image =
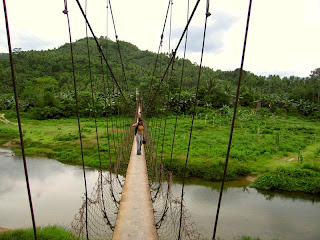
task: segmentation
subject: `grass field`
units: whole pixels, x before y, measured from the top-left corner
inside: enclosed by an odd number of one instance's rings
[[[48,227],[41,227],[37,228],[37,234],[38,240],[69,240],[78,239],[70,235],[70,234],[67,230],[61,227],[55,226],[52,226]],[[19,229],[7,232],[6,232],[1,235],[0,236],[0,240],[33,240],[34,236],[33,229]]]
[[[22,124],[26,153],[29,156],[43,156],[56,159],[62,162],[72,164],[78,165],[82,164],[80,149],[77,119],[42,120],[42,121],[37,120],[23,119]],[[113,162],[115,157],[115,153],[118,149],[118,143],[120,143],[131,124],[132,119],[126,117],[114,118],[108,120],[109,129],[107,134],[106,119],[102,118],[97,119],[98,131],[100,143],[102,166],[107,169],[108,163],[108,152],[107,137],[109,136],[111,154]],[[87,119],[81,119],[81,127],[83,139],[83,145],[86,165],[92,167],[99,167],[99,159],[97,150],[96,133],[94,119]],[[0,145],[11,148],[16,152],[20,153],[18,129],[16,124],[0,122]],[[9,121],[16,122],[13,112],[9,112],[5,115]]]
[[[320,126],[318,122],[314,122],[307,119],[290,116],[285,114],[279,115],[274,115],[264,110],[256,111],[245,109],[240,109],[238,113],[238,118],[235,125],[232,148],[230,154],[230,159],[228,169],[228,179],[235,179],[242,175],[246,175],[251,174],[256,175],[275,170],[279,167],[300,167],[307,164],[317,167],[320,167]],[[188,163],[188,174],[191,176],[201,177],[209,180],[220,180],[222,175],[226,155],[231,123],[231,112],[221,114],[217,112],[213,112],[208,114],[198,114],[195,120]],[[176,174],[181,175],[186,157],[191,121],[190,116],[178,117],[178,124],[175,141],[172,163],[172,168]],[[167,120],[167,124],[163,156],[163,162],[166,167],[170,167],[170,156],[175,119],[175,116],[169,116]],[[149,127],[156,145],[158,138],[158,131],[161,119],[149,119]],[[159,151],[161,150],[162,136],[159,136]],[[165,123],[163,118],[162,125]]]
[[[37,234],[38,240],[70,240],[77,239],[77,238],[73,236],[65,229],[61,227],[55,226],[52,226],[48,227],[42,227],[37,228]],[[34,240],[33,229],[18,229],[8,232],[2,234],[2,236],[0,233],[0,240]],[[242,237],[235,237],[234,240],[260,240],[260,238],[258,237],[240,236]],[[219,240],[223,240],[222,238],[218,238]]]
[[[278,115],[272,114],[267,110],[262,109],[258,110],[240,109],[235,126],[234,134],[227,176],[229,180],[248,175],[259,175],[269,172],[276,172],[279,167],[286,167],[302,169],[306,168],[313,172],[320,168],[320,126],[318,122],[304,118],[282,114]],[[231,122],[231,110],[228,109],[222,113],[215,111],[207,113],[198,114],[195,119],[188,164],[187,175],[214,181],[221,180],[223,171]],[[26,119],[22,119],[26,148],[26,154],[30,156],[46,156],[70,164],[81,164],[80,146],[76,119],[45,120],[41,121]],[[191,120],[191,116],[179,116],[172,161],[170,165],[170,157],[175,121],[175,115],[170,115],[167,120],[166,133],[164,139],[164,150],[161,154],[162,146],[164,119],[159,118],[145,119],[155,146],[158,146],[158,158],[162,160],[165,167],[171,167],[175,175],[182,175],[186,156],[189,137]],[[81,119],[85,158],[85,165],[93,167],[99,167],[95,130],[94,118]],[[20,152],[17,126],[11,123],[0,122],[0,142],[2,146],[13,148],[15,152]],[[114,130],[109,132],[110,145],[115,144],[116,148],[111,148],[112,157],[117,148],[118,136],[120,141],[128,130],[132,122],[131,118],[122,117],[117,122],[113,117]],[[108,164],[108,152],[106,122],[105,118],[98,118],[98,130],[100,138],[100,147],[102,155],[102,165],[106,168]],[[13,112],[4,112],[10,121],[15,122],[15,116]],[[112,121],[109,119],[109,128]]]

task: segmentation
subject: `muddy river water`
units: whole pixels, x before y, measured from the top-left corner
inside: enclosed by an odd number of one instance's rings
[[[262,239],[320,240],[320,196],[301,194],[280,193],[259,191],[248,186],[249,182],[242,180],[227,183],[223,197],[217,235],[226,239],[232,239],[237,236],[245,235],[258,236]],[[69,227],[74,217],[81,205],[84,189],[82,167],[66,165],[52,159],[40,158],[28,158],[28,167],[36,220],[38,226],[59,225]],[[21,157],[16,156],[9,150],[0,148],[0,226],[8,228],[32,227],[25,181]],[[220,183],[214,183],[196,179],[190,179],[185,188],[185,202],[200,233],[211,239],[212,235],[217,202],[219,193]],[[98,170],[87,169],[88,189],[92,189],[98,177]],[[178,197],[181,193],[181,181],[175,180],[172,193]]]

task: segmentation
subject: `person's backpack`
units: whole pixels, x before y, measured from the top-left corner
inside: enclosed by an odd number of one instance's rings
[[[138,124],[135,129],[135,136],[137,133],[139,124]]]

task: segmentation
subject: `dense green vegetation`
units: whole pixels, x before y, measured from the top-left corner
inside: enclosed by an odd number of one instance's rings
[[[278,190],[293,191],[297,191],[316,194],[320,194],[320,168],[314,167],[309,164],[305,164],[300,168],[288,168],[280,167],[273,171],[265,174],[258,178],[252,185],[254,187],[269,190]]]
[[[14,57],[21,109],[35,119],[45,119],[75,116],[73,91],[72,72],[69,44],[65,44],[57,49],[42,51],[17,51]],[[263,107],[269,108],[273,112],[277,112],[279,108],[286,112],[292,112],[315,118],[319,117],[320,81],[320,67],[311,72],[310,76],[305,78],[291,76],[282,78],[276,75],[271,75],[267,77],[244,71],[241,91],[240,106],[255,107],[256,101],[260,101]],[[118,55],[116,43],[105,39],[101,36],[100,40],[103,50],[108,49],[108,61],[122,89],[130,89],[129,99],[133,101],[135,88],[139,88],[145,99],[150,99],[150,93],[153,97],[153,91],[150,91],[150,84],[155,87],[158,85],[162,73],[157,70],[153,79],[153,71],[156,54],[148,51],[141,51],[135,46],[129,43],[120,41],[120,45],[123,55],[126,73],[124,79]],[[239,69],[232,71],[213,70],[205,67],[202,72],[201,86],[199,92],[199,105],[206,109],[232,105],[235,92],[235,87],[239,73]],[[171,95],[169,102],[172,111],[180,113],[189,113],[194,95],[198,66],[186,60],[185,65],[182,97],[179,103],[179,96],[178,92],[181,74],[182,60],[177,58],[172,72]],[[87,54],[86,40],[82,39],[74,43],[76,74],[80,98],[80,108],[82,116],[92,116],[92,109]],[[118,101],[111,101],[105,110],[104,103],[105,97],[100,64],[100,58],[94,42],[91,38],[89,42],[92,55],[92,70],[94,85],[96,92],[95,98],[97,103],[97,110],[100,115],[104,115],[106,111],[115,112],[118,107],[123,107],[119,93],[116,87],[114,97]],[[0,110],[8,110],[14,108],[9,62],[4,53],[0,59]],[[159,65],[164,69],[167,64],[169,55],[161,54],[159,58]],[[111,79],[109,73],[105,68],[104,72],[108,73],[107,79]],[[106,90],[113,92],[112,85]]]
[[[38,240],[69,240],[76,239],[78,238],[72,236],[67,230],[61,227],[53,226],[49,226],[51,227],[41,227],[37,228],[37,234]],[[0,240],[30,240],[34,239],[34,236],[33,229],[17,229],[17,230],[6,232],[1,235],[0,236]]]

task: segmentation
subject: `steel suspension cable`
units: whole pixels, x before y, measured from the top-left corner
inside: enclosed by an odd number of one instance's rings
[[[157,191],[153,199],[151,200],[155,201],[155,199],[156,199],[162,184],[162,179],[163,161],[162,163],[163,158],[164,142],[166,134],[167,121],[168,113],[168,105],[170,97],[171,86],[172,74],[174,67],[174,62],[172,65],[171,72],[166,82],[168,86],[167,91],[167,97],[168,95],[167,101],[166,100],[166,91],[164,91],[164,93],[163,102],[168,102],[167,103],[165,110],[165,117],[163,130],[162,137],[162,142],[161,149],[159,170],[160,174],[159,179],[159,185],[157,189]],[[169,42],[168,47],[170,53],[171,47],[171,41],[172,21],[172,6],[171,6],[170,11],[170,15],[169,34]],[[156,162],[157,163],[158,144],[159,144],[160,130],[159,131],[156,155]],[[160,125],[161,125],[163,113],[161,116],[161,120]],[[173,4],[172,0],[171,1],[171,5],[174,5]],[[156,163],[155,170],[156,168],[157,170],[157,164]],[[171,54],[175,55],[175,52]],[[164,213],[164,215],[166,211],[165,209]]]
[[[207,24],[207,20],[210,15],[211,15],[209,11],[210,4],[210,0],[207,0],[206,7],[205,25],[204,26],[203,38],[201,54],[199,69],[198,74],[197,85],[196,90],[196,94],[194,99],[193,108],[192,118],[190,132],[188,146],[185,164],[183,174],[183,181],[181,195],[181,196],[180,219],[178,240],[181,239],[181,229],[182,223],[183,207],[184,193],[185,181],[185,177],[187,169],[188,161],[190,150],[192,136],[194,121],[195,114],[196,110],[198,94],[199,87],[201,76],[204,51],[206,35]]]
[[[160,175],[159,179],[160,179],[158,188],[154,198],[156,198],[158,194],[162,184],[162,179],[163,161],[164,142],[164,139],[165,141],[167,122],[168,112],[168,105],[170,97],[171,86],[172,74],[174,66],[174,62],[172,65],[171,73],[170,74],[168,84],[167,82],[168,87],[168,91],[167,96],[168,96],[167,101],[167,105],[165,110],[165,114],[164,127],[162,137],[162,143],[160,159]],[[169,190],[170,184],[168,184],[168,187],[167,198],[169,197]],[[167,205],[167,201],[168,199],[166,199],[165,207]],[[165,101],[165,92],[164,94],[164,103]],[[165,215],[166,211],[166,209],[164,212]]]
[[[169,45],[168,47],[170,53],[171,43],[171,39],[172,21],[172,8],[173,3],[172,0],[169,0],[168,10],[170,9],[170,15],[169,26]],[[162,155],[164,144],[165,131],[166,127],[167,114],[165,116],[165,122],[162,137],[162,149],[160,157],[160,169],[162,166]],[[158,133],[158,137],[157,144],[156,149],[157,147],[156,153],[156,155],[155,162],[156,160],[155,169],[157,169],[157,161],[158,149],[160,134],[160,130],[162,123],[162,115],[164,114],[161,114],[160,127]],[[167,18],[168,13],[167,11],[164,27],[163,25],[162,39],[163,41],[163,33],[165,29]],[[164,93],[163,102],[167,101],[166,100],[165,94],[166,96],[165,90]],[[160,64],[160,75],[161,73],[161,62]],[[161,50],[162,48],[162,41],[161,43]],[[170,89],[167,90],[170,92]],[[171,6],[170,8],[169,7],[170,6]],[[167,113],[167,111],[165,112]],[[157,56],[158,58],[158,55]],[[160,172],[161,174],[161,171]]]
[[[116,106],[115,111],[115,121],[117,141],[117,156],[116,154],[117,158],[117,164],[120,159],[120,148],[119,133],[119,129],[118,131],[119,126],[118,125],[119,117],[117,113],[118,110],[119,112],[119,107],[117,103],[116,104],[116,100],[115,91],[114,82],[112,82],[113,101],[114,102]]]
[[[190,16],[181,36],[174,51],[174,52],[178,52],[177,51],[181,43],[188,28],[195,13],[197,9],[200,2],[200,0],[197,0],[197,1]],[[170,59],[165,71],[165,72],[162,77],[160,81],[160,83],[156,90],[155,89],[154,95],[151,101],[152,103],[155,100],[157,93],[163,81],[167,74],[171,64],[172,64],[173,60],[173,55]]]
[[[240,71],[238,81],[236,97],[234,107],[234,109],[230,133],[226,158],[224,170],[223,177],[220,190],[219,197],[214,228],[213,237],[212,239],[215,240],[216,233],[219,216],[224,186],[227,171],[228,163],[231,147],[234,128],[237,110],[238,103],[239,99],[241,82],[244,63],[246,46],[250,19],[252,0],[249,0],[249,7],[248,9],[246,27],[243,48],[241,62]]]
[[[157,132],[157,128],[155,128],[156,142],[156,151],[154,161],[155,165],[154,166],[154,177],[157,176],[157,167],[158,153],[160,138],[160,133],[162,129],[162,125],[163,115],[162,111],[160,109],[160,121],[159,125],[158,130]],[[163,86],[163,101],[161,102],[165,102],[165,89]],[[160,60],[160,62],[159,72],[161,75],[161,67],[162,65]],[[162,51],[162,47],[161,45],[161,49],[160,54]],[[167,83],[167,79],[166,77],[166,81]],[[161,91],[161,87],[159,90]],[[157,123],[157,118],[156,121]],[[156,133],[158,132],[158,134]]]
[[[13,88],[14,92],[15,102],[17,117],[19,131],[21,150],[24,168],[25,177],[28,195],[29,205],[31,214],[32,222],[33,227],[34,239],[37,240],[37,233],[32,200],[31,191],[29,180],[27,165],[24,146],[24,141],[22,128],[20,112],[19,103],[15,73],[13,57],[12,50],[10,34],[9,26],[9,22],[7,13],[7,9],[5,0],[3,0],[4,13],[5,17],[6,28],[7,38],[9,53],[11,69]]]
[[[129,106],[128,102],[125,96],[124,95],[122,90],[119,84],[116,79],[111,67],[108,62],[104,54],[97,38],[95,35],[93,30],[89,22],[81,5],[79,1],[80,0],[76,0],[76,1],[81,12],[89,28],[92,35],[93,36],[96,43],[99,51],[103,58],[108,68],[110,73],[113,80],[116,84],[118,89],[126,104],[126,106]]]
[[[115,166],[117,166],[117,160],[118,150],[116,146],[116,140],[114,126],[114,122],[113,117],[111,112],[111,119],[112,133],[112,137],[115,157]],[[109,78],[107,78],[107,85],[109,98],[109,102],[111,110],[113,113],[112,104],[113,102],[111,98],[112,90],[110,85]],[[121,182],[118,176],[118,170],[119,169],[115,168],[117,178],[120,185],[122,186]]]
[[[126,87],[127,92],[128,90],[128,84],[125,72],[124,63],[123,65],[123,60],[121,52],[120,47],[118,36],[116,29],[116,27],[113,13],[111,4],[111,0],[108,0],[109,4],[110,11],[112,19],[115,35],[118,50],[121,63],[122,69],[122,71]]]
[[[166,102],[165,117],[164,128],[162,142],[162,148],[160,158],[160,167],[162,167],[162,163],[164,146],[164,141],[166,133],[167,122],[168,112],[168,108],[170,97],[171,87],[172,75],[174,68],[174,62],[173,60],[171,71],[169,78],[168,85],[167,101],[163,101]],[[169,53],[171,50],[171,39],[172,23],[172,5],[171,7],[170,12],[169,37]],[[175,52],[172,53],[172,54],[174,58],[173,58],[175,61]],[[171,0],[171,2],[171,6],[173,3]]]
[[[109,127],[108,117],[109,117],[107,106],[107,96],[106,87],[104,70],[103,65],[103,61],[101,56],[100,61],[101,67],[101,71],[103,83],[104,101],[104,105],[106,117],[107,138],[108,149],[109,165],[110,186],[110,189],[114,202],[118,203],[118,202],[115,197],[113,189],[112,172],[112,166],[111,149],[110,144]],[[116,207],[118,208],[118,206],[116,203]]]
[[[184,48],[184,52],[182,64],[182,68],[180,81],[179,92],[178,100],[178,104],[180,104],[181,98],[182,89],[182,85],[184,77],[184,73],[185,61],[187,45],[188,35],[188,31],[187,29],[185,40]],[[177,114],[175,119],[175,123],[173,137],[171,149],[170,161],[169,165],[169,169],[171,172],[172,167],[172,163],[174,146],[176,133],[178,120],[178,114]],[[188,0],[187,11],[187,21],[189,17],[189,12],[190,0]]]
[[[88,32],[88,28],[87,23],[85,23],[86,35],[87,54],[88,58],[89,77],[91,89],[92,105],[93,110],[95,127],[96,135],[97,150],[98,154],[99,164],[100,176],[100,180],[101,196],[105,215],[106,215],[106,211],[104,197],[103,185],[103,181],[102,164],[101,159],[100,144],[98,131],[97,120],[97,114],[95,102],[95,98],[94,93],[95,93],[93,84],[92,73],[91,56],[89,42]],[[87,17],[87,0],[85,0],[85,13]],[[107,219],[109,223],[109,219],[107,217]]]
[[[103,64],[103,60],[101,54],[100,57],[100,61],[101,71],[103,83],[104,102],[104,105],[106,117],[107,136],[108,151],[109,161],[109,166],[110,180],[112,184],[112,177],[111,179],[112,173],[112,167],[111,152],[110,143],[109,128],[108,115],[109,117],[107,106],[107,97],[106,86],[104,69]],[[107,50],[108,32],[108,10],[106,12],[106,56],[107,54]],[[108,4],[108,0],[107,0],[107,4],[106,8],[108,9]]]
[[[159,185],[156,193],[153,200],[156,198],[159,192],[162,182],[162,169],[163,167],[162,160],[164,145],[164,140],[166,132],[167,118],[167,113],[168,111],[166,106],[165,113],[166,114],[161,114],[160,126],[158,136],[156,153],[155,164],[155,172],[157,173],[158,166],[157,163],[157,158],[160,139],[160,131],[162,123],[163,115],[165,115],[164,121],[164,125],[162,135],[162,140],[160,157],[159,174],[160,174],[159,179]],[[164,90],[163,102],[167,101],[166,100],[166,93]],[[168,94],[169,96],[170,87],[167,87]],[[169,86],[168,81],[166,81]]]
[[[152,156],[151,154],[152,160],[152,169],[154,164],[155,164],[155,166],[154,170],[157,168],[156,167],[157,154],[158,150],[158,144],[160,131],[162,120],[162,116],[160,111],[160,126],[158,122],[158,117],[156,117],[154,126],[154,130],[151,130],[155,133],[153,134],[152,134],[154,146],[152,150]],[[161,54],[160,56],[160,60],[159,73],[161,76],[161,69],[162,65],[161,60]],[[160,46],[160,55],[162,52],[162,43]],[[154,156],[154,151],[156,147],[156,153]],[[153,173],[155,176],[156,172],[154,171]],[[159,127],[159,128],[157,132],[158,125]],[[169,0],[169,4],[170,2],[172,0]],[[160,90],[161,92],[161,89]],[[158,135],[157,133],[158,132]]]
[[[112,107],[111,92],[111,88],[109,83],[108,72],[106,72],[106,80],[108,92],[108,96],[109,104],[111,112],[110,117],[111,123],[112,141],[114,150],[115,160],[115,167],[116,165],[117,152],[115,136],[114,131],[114,125],[112,113]],[[109,4],[108,0],[106,2],[107,13],[106,16],[106,51],[105,49],[106,57],[108,54],[108,30],[109,20],[108,9],[109,7],[108,2]],[[115,171],[116,177],[121,187],[122,187],[122,184],[119,178],[118,173],[118,169],[115,168]],[[104,89],[105,87],[105,80],[103,77],[104,85]],[[103,57],[101,53],[101,59],[102,61]],[[106,95],[105,97],[107,97]]]
[[[115,142],[114,137],[112,113],[109,116],[108,109],[107,98],[109,101],[110,108],[112,111],[112,104],[110,95],[110,91],[109,82],[107,77],[108,77],[107,73],[106,72],[106,77],[104,71],[103,62],[103,58],[101,54],[100,55],[100,62],[102,77],[103,83],[104,103],[105,112],[106,116],[107,140],[108,147],[109,167],[110,187],[111,194],[116,207],[119,208],[119,202],[116,198],[114,194],[112,172],[112,165],[111,146],[109,132],[109,123],[108,118],[110,118],[112,127],[111,130],[113,138],[114,147],[115,153],[116,151]],[[106,12],[106,57],[108,54],[108,10]],[[118,180],[118,174],[116,171],[115,175],[116,174]],[[107,84],[106,86],[106,82],[105,77],[107,78]],[[107,6],[106,8],[108,9],[108,0],[107,2]],[[115,227],[111,225],[110,225],[113,229]],[[106,90],[106,89],[108,88],[108,94]],[[121,183],[120,186],[122,186]]]
[[[167,194],[166,198],[164,211],[162,216],[156,225],[159,229],[160,228],[163,220],[166,215],[169,208],[168,207],[170,191],[170,186],[169,182],[172,177],[171,168],[172,170],[172,164],[173,152],[175,136],[176,135],[177,123],[178,115],[176,115],[174,131],[173,139],[171,149],[170,161],[168,175],[168,179]],[[179,103],[181,98],[182,84],[183,80],[184,66],[186,51],[187,42],[188,30],[186,33],[186,38],[184,48],[184,54],[182,66],[182,71],[180,83],[179,94],[179,101],[178,101]],[[190,1],[188,0],[187,9],[187,20],[188,22],[189,14],[189,6]],[[172,64],[172,69],[173,71],[174,67]],[[169,96],[168,98],[168,103],[169,101]],[[172,76],[172,71],[171,74]]]
[[[165,18],[163,26],[162,31],[160,38],[159,47],[158,45],[158,50],[155,63],[154,66],[154,67],[151,80],[150,83],[150,92],[152,92],[154,77],[156,70],[158,62],[159,54],[162,46],[164,34],[165,29],[168,15],[171,4],[171,0],[169,0],[168,3],[168,5]]]
[[[79,110],[77,87],[76,80],[75,67],[73,49],[72,39],[70,22],[67,4],[67,0],[64,0],[65,8],[66,9],[62,12],[67,16],[68,29],[69,35],[69,39],[71,58],[72,68],[73,78],[74,90],[76,106],[77,118],[78,123],[78,127],[80,142],[81,154],[83,171],[85,190],[85,196],[86,202],[85,200],[86,212],[86,238],[89,239],[88,230],[88,198],[87,187],[86,176],[85,165],[83,147],[82,136],[80,119]]]

